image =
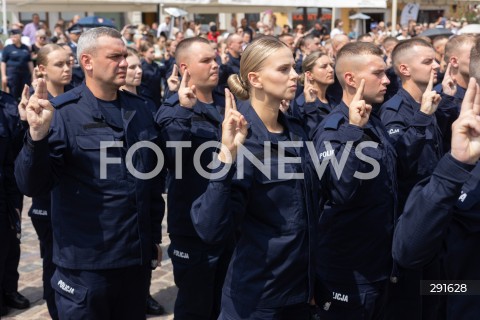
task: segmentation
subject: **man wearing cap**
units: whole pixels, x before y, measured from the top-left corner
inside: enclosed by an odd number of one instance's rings
[[[21,98],[21,93],[25,84],[30,85],[31,81],[31,77],[33,70],[33,64],[31,60],[31,56],[29,47],[21,43],[21,29],[14,29],[10,31],[10,37],[12,44],[5,47],[2,53],[1,71],[2,81],[2,87],[4,90],[8,87],[9,92],[17,101]]]
[[[74,58],[74,63],[72,73],[72,80],[71,84],[75,87],[80,85],[84,81],[85,75],[81,68],[77,58],[77,44],[80,37],[83,31],[83,27],[79,24],[75,24],[67,29],[69,38],[68,46],[71,48]]]

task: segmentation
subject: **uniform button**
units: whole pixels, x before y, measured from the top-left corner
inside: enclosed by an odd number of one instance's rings
[[[398,281],[398,277],[394,276],[390,277],[390,282],[393,283],[397,283]]]

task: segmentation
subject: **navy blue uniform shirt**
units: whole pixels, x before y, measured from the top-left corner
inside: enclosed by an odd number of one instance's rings
[[[217,243],[227,240],[230,235],[238,230],[239,238],[227,274],[223,290],[224,314],[249,314],[257,308],[278,308],[308,301],[312,293],[314,227],[318,201],[318,181],[304,143],[306,136],[300,124],[280,113],[279,120],[284,126],[287,139],[299,145],[295,147],[285,148],[286,157],[299,157],[301,162],[288,162],[285,157],[279,156],[279,140],[274,139],[249,103],[239,105],[238,110],[244,115],[249,124],[248,134],[244,147],[263,163],[268,160],[264,155],[264,147],[267,141],[271,143],[271,159],[270,177],[266,176],[247,159],[242,163],[237,157],[237,163],[231,167],[227,174],[217,179],[210,180],[207,190],[192,206],[192,217],[195,228],[202,239],[211,243]],[[292,175],[281,176],[279,169],[287,173],[304,173],[304,179],[295,179]],[[235,313],[227,311],[230,305],[235,306]],[[244,173],[243,178],[238,176],[240,165]],[[232,300],[225,304],[225,299]]]
[[[160,67],[156,62],[149,63],[142,59],[141,63],[141,67],[143,72],[140,86],[137,89],[139,95],[149,97],[155,104],[157,109],[161,105],[162,101],[161,90],[161,83],[166,73],[165,66]]]
[[[444,274],[444,280],[450,280],[461,284],[463,280],[480,280],[480,257],[478,253],[480,242],[480,164],[476,165],[472,172],[472,166],[458,162],[448,153],[439,162],[431,177],[423,180],[413,189],[408,199],[403,213],[399,219],[394,235],[393,250],[393,257],[402,267],[414,269],[420,268],[428,264],[437,257],[441,258]],[[452,320],[463,319],[467,320],[479,318],[480,310],[480,295],[448,295],[447,304],[447,319]]]
[[[394,144],[398,157],[397,161],[399,174],[399,210],[401,211],[408,195],[415,184],[432,173],[438,162],[443,155],[443,137],[437,122],[435,114],[428,115],[420,111],[420,106],[405,89],[400,88],[395,96],[383,104],[380,110],[380,117],[388,133]]]
[[[4,92],[0,91],[0,223],[8,223],[10,228],[15,229],[20,233],[20,223],[18,214],[14,209],[22,209],[22,196],[17,188],[14,176],[14,170],[15,150],[14,143],[19,130],[19,119],[17,109],[17,104],[12,96]]]
[[[145,102],[139,97],[123,91],[118,92],[123,122],[122,128],[116,127],[110,116],[100,111],[97,100],[84,84],[52,100],[55,111],[48,136],[40,141],[33,141],[28,134],[24,146],[16,160],[15,173],[21,191],[30,196],[36,196],[52,190],[52,210],[51,214],[54,236],[54,263],[58,266],[71,269],[83,269],[96,270],[150,264],[154,245],[161,242],[161,223],[164,211],[164,202],[162,196],[163,185],[160,174],[151,179],[136,179],[125,166],[125,150],[140,141],[158,142],[158,133],[150,113],[139,106]],[[145,173],[153,171],[157,165],[157,157],[152,149],[144,147],[138,149],[132,156],[132,165],[138,172]],[[102,178],[100,156],[121,158],[121,163],[108,164]],[[102,140],[109,146],[104,153],[99,150]],[[123,148],[113,146],[122,142]]]
[[[302,123],[306,132],[309,138],[313,137],[314,133],[318,128],[323,119],[333,110],[334,106],[330,103],[325,103],[316,98],[314,102],[305,103],[305,94],[303,92],[290,103],[290,107],[288,110],[288,114],[292,116]]]
[[[29,48],[26,45],[22,44],[18,47],[13,44],[7,46],[3,49],[2,56],[2,61],[6,63],[7,71],[7,75],[14,73],[19,73],[17,74],[26,73],[30,73],[29,69],[28,64],[31,60],[31,56]]]
[[[170,177],[168,181],[168,216],[168,232],[173,235],[199,237],[193,227],[190,216],[191,204],[206,190],[208,179],[200,175],[195,167],[193,160],[196,151],[204,142],[220,141],[221,124],[223,120],[224,98],[220,96],[214,95],[214,104],[206,104],[199,101],[193,108],[180,107],[178,94],[174,94],[163,103],[156,116],[156,121],[159,125],[163,142],[175,141],[188,142],[192,145],[182,149],[182,158],[178,157],[174,147],[166,147],[166,165],[169,171]],[[201,166],[206,170],[212,159],[210,148],[203,152],[200,161]],[[180,178],[176,170],[181,170],[184,178]]]
[[[334,166],[330,163],[327,167],[321,180],[322,194],[326,203],[319,223],[316,266],[317,274],[321,279],[342,283],[370,283],[387,279],[392,269],[391,246],[394,224],[397,188],[396,175],[396,153],[380,120],[373,112],[364,128],[349,124],[349,110],[343,101],[323,121],[314,138],[315,145],[321,162],[328,158],[336,157],[338,161],[345,156],[345,165],[338,178]],[[373,171],[372,160],[376,161],[380,171],[371,179],[362,179],[354,176],[355,172],[368,173]],[[356,148],[361,142],[378,143],[377,148],[365,147],[361,152],[366,156],[373,159],[361,159],[356,153]],[[327,149],[325,143],[330,143],[333,151]],[[350,151],[346,150],[349,141],[352,147]]]

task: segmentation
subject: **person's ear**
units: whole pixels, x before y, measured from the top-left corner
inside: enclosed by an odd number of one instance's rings
[[[411,72],[409,66],[406,64],[399,64],[398,69],[399,73],[403,75],[404,76],[409,77],[411,76]]]
[[[262,89],[263,88],[262,79],[259,73],[257,72],[250,72],[247,77],[249,82],[251,86],[258,89]]]
[[[93,70],[92,55],[90,54],[82,54],[80,58],[81,65],[84,67],[84,70],[89,71]]]

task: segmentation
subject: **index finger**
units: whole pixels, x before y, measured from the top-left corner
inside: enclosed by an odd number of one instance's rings
[[[173,68],[172,75],[174,76],[178,76],[178,67],[175,63],[173,66]]]
[[[190,79],[190,75],[188,71],[189,70],[185,70],[185,71],[182,77],[180,85],[180,88],[184,88],[188,87],[188,83]]]
[[[30,89],[28,85],[26,84],[25,83],[22,93],[22,100],[26,100],[28,101],[30,97],[29,91]]]
[[[48,95],[46,83],[44,79],[38,79],[37,86],[34,93],[37,98],[42,99],[48,99]]]
[[[449,75],[450,77],[451,73],[450,74],[451,70],[451,63],[449,63],[448,62],[447,67],[445,71],[445,75]]]
[[[227,88],[225,88],[225,116],[227,116],[231,111],[236,109],[236,107],[235,109],[232,102],[232,98],[230,90]]]
[[[433,87],[433,85],[435,72],[432,68],[431,72],[429,82],[428,84],[425,92],[429,92],[432,91]]]
[[[462,103],[460,113],[462,114],[468,111],[473,109],[475,98],[477,94],[477,84],[475,78],[471,77],[469,81],[467,89]]]
[[[363,100],[363,96],[365,84],[365,80],[363,79],[362,78],[360,84],[357,89],[357,90],[353,99],[353,101],[358,101]]]

